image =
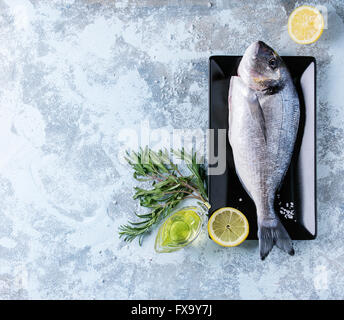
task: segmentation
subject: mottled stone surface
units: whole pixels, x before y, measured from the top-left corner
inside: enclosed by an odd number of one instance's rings
[[[344,218],[344,169],[343,164],[344,148],[343,131],[344,109],[344,11],[342,1],[322,1],[328,11],[328,28],[316,44],[301,47],[290,40],[286,26],[288,16],[295,6],[294,1],[189,1],[129,0],[125,1],[75,0],[58,1],[46,0],[0,0],[0,271],[0,299],[158,299],[293,299],[344,298]],[[136,241],[128,245],[118,238],[117,229],[137,212],[143,212],[131,198],[135,183],[130,168],[120,163],[117,157],[122,144],[118,136],[123,128],[139,130],[142,120],[154,128],[206,128],[208,104],[208,57],[212,54],[242,54],[247,45],[258,39],[266,41],[283,55],[314,55],[318,62],[317,100],[318,190],[318,238],[314,241],[295,242],[296,256],[290,257],[275,249],[263,263],[259,259],[257,243],[248,241],[239,247],[230,249],[222,248],[209,240],[204,231],[193,246],[176,253],[159,255],[153,251],[155,232],[146,239],[141,248]]]

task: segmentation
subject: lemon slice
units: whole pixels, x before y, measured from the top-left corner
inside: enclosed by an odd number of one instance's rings
[[[249,225],[247,220],[243,213],[236,209],[229,207],[225,207],[215,211],[208,221],[208,231],[211,238],[218,244],[222,246],[229,247],[237,246],[243,242],[247,238],[249,231]]]
[[[305,5],[297,8],[293,11],[289,17],[288,22],[288,32],[291,38],[296,42],[300,44],[309,44],[314,42],[318,40],[323,32],[324,26],[324,19],[322,15],[318,9],[311,6]]]

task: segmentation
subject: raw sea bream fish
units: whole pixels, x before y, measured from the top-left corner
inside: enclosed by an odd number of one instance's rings
[[[231,77],[229,91],[229,141],[232,148],[236,172],[242,184],[256,205],[260,256],[263,261],[274,245],[293,256],[294,251],[290,237],[275,212],[274,207],[275,194],[281,185],[290,163],[298,130],[300,113],[299,99],[290,74],[284,62],[274,50],[259,40],[248,47],[238,67],[238,76]]]

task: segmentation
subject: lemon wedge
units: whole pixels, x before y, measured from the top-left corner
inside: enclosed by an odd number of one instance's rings
[[[232,247],[236,246],[240,244],[247,238],[249,231],[249,225],[247,220],[243,213],[236,209],[229,207],[225,207],[215,211],[208,221],[208,230],[209,234],[213,241],[222,246],[228,247]]]
[[[324,27],[324,19],[321,13],[317,8],[308,5],[304,5],[297,8],[293,11],[289,17],[288,22],[288,32],[291,38],[296,42],[300,44],[308,44],[313,43],[319,39],[323,31]]]

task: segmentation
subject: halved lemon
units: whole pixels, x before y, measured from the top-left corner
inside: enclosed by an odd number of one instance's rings
[[[291,38],[296,42],[300,44],[309,44],[314,42],[318,40],[323,32],[324,26],[324,19],[321,13],[317,8],[308,5],[304,5],[297,8],[293,11],[289,17],[288,22],[288,32]]]
[[[209,234],[213,241],[222,246],[228,247],[232,247],[236,246],[240,244],[247,238],[249,231],[249,225],[247,220],[243,213],[238,210],[234,208],[229,207],[225,207],[215,211],[208,221],[208,230]]]

